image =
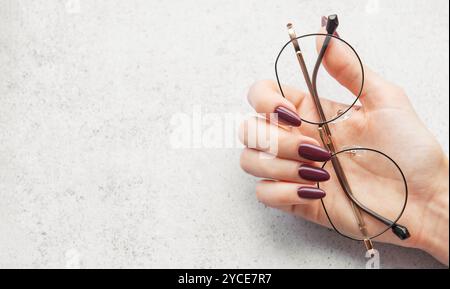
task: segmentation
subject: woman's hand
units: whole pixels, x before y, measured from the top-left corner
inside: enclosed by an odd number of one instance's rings
[[[402,169],[408,181],[409,197],[405,211],[398,223],[407,226],[411,234],[409,239],[401,241],[389,230],[377,240],[409,247],[419,248],[426,251],[442,262],[448,265],[449,255],[449,225],[448,221],[449,207],[449,170],[448,159],[433,136],[419,119],[405,93],[402,89],[380,77],[369,69],[365,67],[365,84],[360,99],[362,106],[359,110],[353,111],[351,117],[339,125],[331,128],[337,151],[348,145],[356,144],[363,147],[375,148],[393,157]],[[246,120],[241,126],[240,139],[248,148],[244,149],[241,158],[241,167],[248,173],[264,179],[258,182],[256,189],[257,198],[266,205],[286,211],[323,225],[330,226],[319,200],[325,197],[339,208],[344,199],[334,197],[333,189],[340,186],[335,178],[330,179],[330,174],[321,168],[321,162],[330,159],[330,153],[321,147],[317,127],[306,123],[302,124],[298,115],[306,116],[315,110],[312,99],[308,93],[291,88],[285,91],[285,98],[280,94],[277,84],[273,81],[260,81],[252,86],[248,95],[249,102],[258,113],[277,113],[280,124],[292,126],[290,130],[271,121],[255,117]],[[341,84],[356,94],[361,80],[356,77],[360,70],[359,63],[353,63],[340,53],[340,44],[336,40],[329,47],[323,63],[329,74]],[[257,135],[270,129],[277,130],[276,148],[268,147],[258,143]],[[370,184],[370,180],[364,179],[364,169],[349,172]],[[273,158],[261,157],[260,151],[276,154]],[[315,182],[323,182],[323,190],[316,189]],[[355,222],[350,218],[342,218],[340,222]],[[329,109],[334,103],[324,102]],[[256,127],[256,133],[251,132]]]

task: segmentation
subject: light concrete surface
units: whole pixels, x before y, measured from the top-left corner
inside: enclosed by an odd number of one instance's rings
[[[314,32],[319,28],[320,16],[335,12],[341,19],[340,34],[358,50],[364,62],[388,78],[404,86],[420,115],[448,153],[449,117],[449,29],[448,0],[405,0],[397,1],[356,0],[350,1],[222,1],[204,0],[188,1],[84,0],[38,1],[0,0],[0,268],[18,267],[37,268],[69,267],[224,268],[363,268],[366,262],[362,245],[342,238],[332,231],[265,207],[256,201],[254,194],[255,179],[243,173],[239,167],[240,148],[175,149],[170,140],[172,115],[181,112],[190,113],[199,105],[205,113],[251,113],[245,98],[248,87],[254,80],[274,77],[273,65],[276,54],[286,39],[285,23],[295,21],[299,33]],[[382,266],[386,268],[442,268],[432,257],[420,251],[379,244]]]

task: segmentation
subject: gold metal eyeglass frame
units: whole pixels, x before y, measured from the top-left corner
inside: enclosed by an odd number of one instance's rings
[[[333,154],[330,160],[334,169],[339,183],[350,203],[352,211],[359,229],[363,237],[362,240],[367,250],[372,254],[374,248],[372,240],[373,236],[369,236],[365,221],[362,212],[364,212],[387,226],[387,229],[379,234],[380,235],[390,228],[395,235],[402,240],[406,239],[410,237],[409,231],[406,227],[396,223],[403,213],[406,205],[407,195],[407,185],[405,177],[399,166],[389,157],[380,151],[369,149],[368,150],[380,153],[394,163],[399,170],[405,183],[406,195],[404,206],[397,219],[393,221],[383,216],[376,213],[356,199],[349,184],[347,177],[343,169],[340,161],[335,146],[330,128],[328,124],[331,120],[327,120],[317,91],[316,82],[318,71],[329,44],[333,38],[339,38],[334,35],[339,22],[337,15],[330,15],[326,26],[327,34],[313,34],[316,35],[323,35],[325,38],[319,53],[314,69],[313,74],[311,79],[304,60],[302,51],[298,41],[303,36],[297,37],[292,24],[287,24],[287,27],[290,40],[285,46],[292,44],[305,81],[310,94],[313,98],[314,104],[320,120],[318,124],[318,129],[323,145]],[[333,225],[322,201],[326,213],[334,229],[340,234],[352,239],[357,240],[339,232]],[[361,63],[362,75],[362,86],[364,83],[364,71]],[[277,71],[276,71],[279,88],[282,90]],[[337,115],[333,120],[341,116]],[[281,53],[278,55],[277,62]],[[361,62],[358,56],[358,60]],[[340,115],[348,111],[347,110]]]

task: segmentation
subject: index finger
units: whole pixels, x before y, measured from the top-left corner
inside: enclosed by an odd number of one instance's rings
[[[276,113],[278,117],[278,121],[291,126],[298,127],[301,123],[301,119],[298,114],[296,106],[301,102],[305,95],[303,92],[290,88],[285,93],[286,98],[283,97],[280,92],[277,84],[271,80],[262,80],[264,81],[259,81],[252,85],[248,94],[248,100],[250,104],[255,110],[257,112],[267,114]]]

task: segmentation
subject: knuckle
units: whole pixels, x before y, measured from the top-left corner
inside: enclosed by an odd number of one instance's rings
[[[276,178],[278,174],[278,169],[274,166],[269,163],[271,161],[269,160],[260,160],[261,165],[264,176],[272,178]]]
[[[249,94],[251,94],[255,92],[257,92],[261,89],[267,87],[267,86],[270,81],[271,80],[257,80],[250,86],[249,90]]]
[[[243,122],[241,125],[241,129],[240,136],[241,140],[246,147],[254,149],[259,149],[260,145],[258,137],[258,129],[261,128],[258,121],[256,117],[251,117]]]
[[[262,192],[262,185],[263,187],[266,183],[267,182],[263,180],[258,182],[255,189],[255,193],[257,200],[265,204],[267,204],[267,200],[265,196]]]
[[[258,186],[255,191],[256,199],[261,202],[264,203],[266,203],[264,198],[263,195],[259,189],[258,191]]]
[[[245,121],[242,121],[239,127],[238,134],[239,139],[242,144],[245,145],[247,144],[247,137],[248,133],[247,132],[248,124],[248,120],[243,120]]]
[[[248,173],[249,173],[248,170],[247,164],[248,166],[248,162],[247,159],[248,161],[247,151],[245,148],[241,153],[240,158],[240,165],[241,169]]]
[[[255,102],[255,98],[264,90],[271,86],[273,82],[273,80],[269,80],[265,79],[267,80],[259,80],[253,83],[250,87],[247,94],[247,99],[250,104],[254,107],[256,108],[261,105],[260,104],[259,102]]]
[[[259,82],[261,81],[256,81],[258,82],[254,82],[249,88],[247,94],[247,99],[250,104],[253,105],[253,96],[254,96],[256,92],[258,87],[259,87],[260,83]]]
[[[240,157],[240,166],[245,172],[249,174],[253,174],[254,161],[253,161],[251,156],[252,154],[251,150],[246,148],[246,149],[243,150]]]

